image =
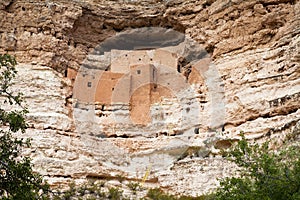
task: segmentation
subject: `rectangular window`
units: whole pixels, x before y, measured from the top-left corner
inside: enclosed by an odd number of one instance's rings
[[[141,70],[137,70],[137,74],[141,74]]]
[[[89,81],[87,84],[87,87],[91,87],[92,85],[91,81],[90,83]]]

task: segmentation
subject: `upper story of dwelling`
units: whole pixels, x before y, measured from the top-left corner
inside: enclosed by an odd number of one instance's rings
[[[126,74],[127,73],[131,72],[132,67],[137,65],[141,65],[150,64],[156,67],[161,66],[168,67],[175,70],[179,70],[178,67],[178,59],[179,59],[177,54],[165,50],[159,49],[156,49],[152,50],[138,50],[132,51],[116,50],[112,50],[111,53],[111,61],[110,70],[111,72],[122,73]]]

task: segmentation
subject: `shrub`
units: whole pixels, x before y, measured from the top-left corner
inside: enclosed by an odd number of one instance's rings
[[[244,136],[242,136],[242,140],[228,153],[228,158],[238,165],[240,168],[240,175],[237,177],[225,178],[220,183],[220,188],[218,188],[215,195],[217,200],[250,200],[255,199],[278,200],[289,200],[300,199],[300,150],[299,146],[294,146],[280,150],[278,152],[270,150],[268,141],[259,146],[258,144],[250,145],[246,140]]]
[[[0,110],[0,198],[3,199],[25,200],[40,199],[47,199],[48,185],[42,182],[42,178],[38,173],[33,172],[30,158],[21,156],[20,152],[23,147],[30,147],[30,140],[19,139],[12,136],[13,133],[24,133],[27,126],[25,119],[25,115],[28,111],[23,105],[23,98],[21,93],[16,94],[12,92],[11,87],[13,84],[13,80],[17,73],[15,66],[16,62],[15,58],[7,54],[1,55],[0,53],[0,95],[1,99]]]

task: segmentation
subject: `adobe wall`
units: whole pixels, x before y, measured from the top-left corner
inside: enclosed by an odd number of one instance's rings
[[[111,64],[110,68],[112,72],[127,73],[130,71],[130,66],[138,65],[143,64],[151,64],[155,66],[158,65],[162,65],[170,67],[176,70],[177,70],[178,62],[178,58],[176,54],[165,50],[160,49],[157,49],[153,50],[136,50],[132,51],[118,50],[112,50],[111,53]]]
[[[151,85],[149,84],[145,84],[147,85],[143,85],[135,90],[131,96],[130,103],[130,117],[133,123],[135,124],[139,124],[146,125],[151,122],[150,110],[151,102]]]
[[[186,77],[183,76],[183,74],[176,72],[178,71],[173,68],[168,66],[161,65],[159,65],[155,68],[157,68],[157,84],[158,84],[171,89],[174,93],[178,92],[187,88],[189,85],[186,80]]]
[[[154,66],[150,64],[141,64],[143,65],[138,65],[130,66],[131,83],[130,94],[132,95],[135,91],[135,90],[144,85],[150,84],[151,83],[155,83],[154,81],[156,80],[157,72]],[[149,90],[151,89],[149,86]]]
[[[130,104],[130,116],[132,121],[136,124],[148,125],[148,124],[152,122],[153,118],[151,111],[151,106],[157,103],[160,104],[164,99],[168,98],[172,98],[175,96],[170,89],[161,85],[158,85],[154,83],[150,83],[152,84],[147,84],[142,86],[135,90],[133,94],[131,95]]]
[[[105,104],[111,104],[112,102],[112,96],[117,85],[117,84],[124,75],[125,74],[103,71],[105,72],[101,72],[100,77],[100,79],[97,85],[97,87],[95,95],[95,101],[96,103]],[[122,85],[118,85],[118,87],[121,87],[120,90],[129,92],[130,88],[129,89],[129,84],[124,84]]]
[[[95,94],[99,80],[99,78],[101,75],[102,71],[93,69],[86,69],[79,71],[76,76],[76,80],[73,87],[73,98],[80,102],[91,103],[92,105],[95,101]]]

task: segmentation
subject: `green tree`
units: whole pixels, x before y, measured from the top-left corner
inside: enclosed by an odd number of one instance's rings
[[[25,200],[40,199],[45,199],[48,189],[47,184],[43,183],[42,177],[38,174],[33,172],[30,157],[23,157],[20,153],[23,147],[30,147],[30,141],[14,137],[13,134],[24,133],[27,126],[25,119],[25,115],[28,111],[26,107],[23,106],[23,98],[21,93],[17,93],[12,91],[13,80],[17,73],[15,66],[16,65],[16,61],[14,57],[7,54],[0,54],[0,133],[0,198],[3,199]]]
[[[296,145],[276,151],[270,149],[268,141],[261,145],[256,144],[254,145],[249,144],[243,136],[241,141],[227,154],[229,158],[240,167],[240,173],[238,177],[225,178],[220,182],[220,186],[217,190],[215,195],[217,200],[254,200],[258,199],[267,200],[295,200],[300,199],[300,148]]]

